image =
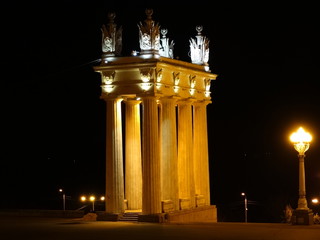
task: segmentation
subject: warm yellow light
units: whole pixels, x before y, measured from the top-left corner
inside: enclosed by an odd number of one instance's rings
[[[245,193],[241,193],[242,196],[245,196]]]
[[[104,92],[109,93],[113,91],[114,90],[114,86],[112,85],[102,85],[101,87],[103,91]]]
[[[63,189],[59,189],[59,192],[63,192]]]
[[[81,196],[80,200],[81,198],[81,201],[85,202],[83,201],[86,201],[86,197],[85,196]]]
[[[95,201],[95,197],[94,196],[90,196],[90,201]]]
[[[102,195],[100,198],[101,201],[104,201],[105,199],[104,195],[103,197]]]
[[[313,198],[315,199],[312,199],[312,203],[317,204],[319,203],[319,200],[317,198]]]
[[[152,83],[141,83],[141,87],[144,91],[148,91],[152,86]]]
[[[145,83],[149,82],[150,80],[150,75],[148,74],[141,74],[141,80]]]
[[[297,131],[297,132],[292,133],[290,137],[291,142],[293,142],[294,147],[297,152],[298,150],[299,155],[303,156],[305,152],[309,149],[310,143],[312,139],[312,137],[309,133],[305,132],[303,128],[301,126]]]
[[[305,132],[303,128],[301,126],[297,131],[297,132],[292,133],[291,137],[290,135],[290,140],[294,143],[307,143],[311,142],[312,138],[312,137],[309,133]]]

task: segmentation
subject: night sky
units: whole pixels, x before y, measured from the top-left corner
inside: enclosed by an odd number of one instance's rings
[[[101,25],[108,23],[107,13],[112,11],[116,13],[115,23],[123,28],[123,56],[129,56],[132,50],[139,50],[137,23],[146,19],[145,8],[154,8],[153,20],[169,30],[167,36],[175,42],[174,56],[184,61],[191,62],[188,56],[190,37],[195,38],[197,25],[203,25],[203,34],[210,39],[209,65],[212,72],[218,74],[217,80],[211,83],[212,103],[207,107],[208,119],[209,157],[211,184],[211,203],[217,205],[219,221],[243,221],[243,198],[240,192],[246,192],[249,202],[248,221],[281,221],[282,211],[287,203],[296,208],[298,197],[298,156],[289,140],[290,134],[301,126],[313,135],[313,142],[306,153],[305,166],[307,198],[320,197],[320,123],[319,26],[316,20],[318,14],[316,6],[294,3],[284,6],[270,3],[242,4],[218,4],[213,1],[204,1],[193,5],[162,2],[158,4],[129,3],[114,4],[109,1],[93,0],[87,2],[65,1],[58,3],[54,1],[44,1],[40,3],[12,3],[8,9],[9,15],[2,22],[4,34],[1,94],[2,98],[1,163],[1,191],[0,208],[61,208],[59,188],[64,188],[68,197],[67,208],[77,206],[79,194],[86,193],[104,194],[105,182],[105,103],[100,98],[100,74],[93,72],[93,66],[98,65],[101,54]]]

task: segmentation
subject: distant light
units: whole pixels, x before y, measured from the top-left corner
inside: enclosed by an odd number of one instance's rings
[[[317,198],[313,198],[315,199],[312,199],[312,203],[317,204],[319,203],[319,200]]]
[[[81,196],[80,200],[81,198],[81,201],[86,201],[86,197],[85,196]]]
[[[102,195],[100,198],[101,201],[104,201],[105,199],[104,195],[103,197]]]
[[[241,193],[242,196],[245,196],[245,193]]]
[[[95,196],[90,196],[90,201],[95,201]]]
[[[59,192],[63,192],[63,188],[62,190],[60,187]]]
[[[139,52],[135,50],[132,50],[131,55],[133,56],[137,56]]]

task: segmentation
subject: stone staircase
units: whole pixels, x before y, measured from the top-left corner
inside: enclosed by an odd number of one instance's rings
[[[138,216],[142,213],[140,212],[126,212],[117,220],[119,221],[134,222],[138,222]]]

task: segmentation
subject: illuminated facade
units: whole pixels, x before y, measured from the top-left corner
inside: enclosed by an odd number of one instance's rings
[[[140,54],[124,57],[116,56],[117,49],[103,51],[101,65],[93,67],[95,71],[101,74],[101,97],[106,103],[106,219],[116,220],[126,211],[140,211],[139,221],[151,221],[155,222],[174,221],[217,221],[217,214],[216,207],[210,204],[209,167],[206,105],[211,103],[210,90],[210,81],[216,79],[217,75],[210,72],[207,62],[208,53],[199,55],[192,48],[197,41],[193,40],[190,49],[198,64],[172,59],[173,42],[161,41],[160,34],[160,26],[151,19],[152,10],[146,10],[147,19],[138,25],[140,40]],[[110,46],[121,45],[120,40],[116,36],[119,31],[115,26],[109,35],[111,40]],[[203,43],[208,40],[200,42],[202,49],[209,49]],[[114,16],[110,14],[109,18],[112,25]],[[165,39],[166,30],[162,32]],[[199,37],[201,31],[197,29]],[[160,54],[167,53],[166,57]]]

